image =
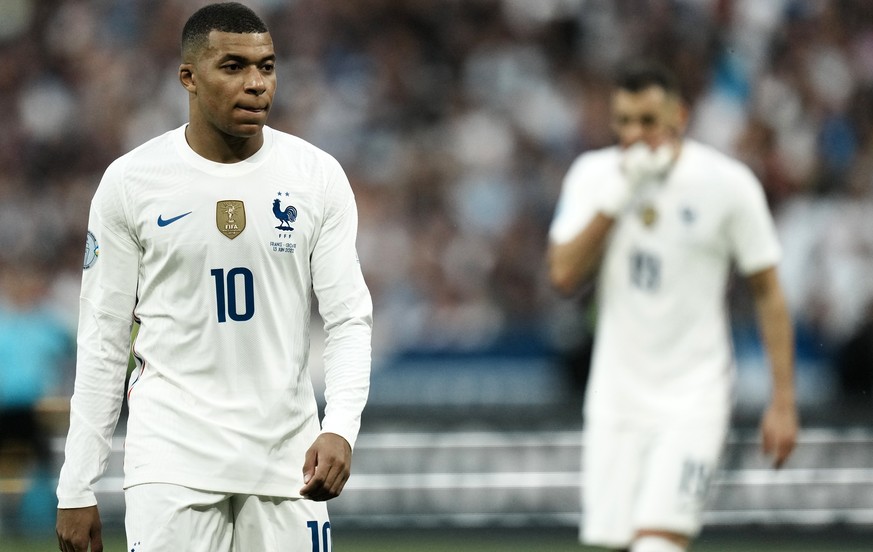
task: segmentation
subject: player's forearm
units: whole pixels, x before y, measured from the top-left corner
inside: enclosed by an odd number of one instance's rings
[[[59,507],[66,508],[89,506],[96,503],[91,487],[104,472],[111,452],[111,439],[119,417],[124,394],[124,384],[128,359],[128,347],[130,332],[130,321],[99,312],[90,302],[83,300],[80,306],[81,313],[78,345],[76,382],[70,406],[70,426],[65,447],[65,462],[60,475],[58,490]]]
[[[768,352],[772,378],[772,401],[774,405],[794,408],[795,404],[794,372],[792,346],[793,340],[789,322],[784,324],[780,321],[777,325],[771,322],[763,331],[764,339]],[[782,316],[772,314],[767,316],[782,318]]]
[[[614,223],[614,218],[598,213],[585,228],[571,241],[561,244],[552,244],[549,249],[549,275],[551,283],[561,293],[570,294],[577,290],[585,281],[593,275],[599,265],[607,237]]]
[[[311,256],[312,282],[326,334],[324,356],[325,378],[325,413],[322,423],[322,432],[340,434],[353,448],[360,428],[361,415],[369,393],[373,302],[365,282],[356,250],[357,212],[348,182],[343,176],[336,181],[342,184],[334,191],[338,194],[326,219],[315,249]]]
[[[360,428],[362,412],[368,397],[370,381],[371,351],[371,332],[372,320],[370,314],[363,314],[331,328],[326,339],[324,356],[325,366],[325,414],[322,424],[323,431],[338,434],[347,440],[353,448]]]
[[[794,341],[793,331],[789,313],[783,293],[778,285],[773,285],[758,293],[756,297],[757,312],[763,340],[767,351],[772,377],[772,402],[774,406],[789,408],[795,408],[794,365],[793,345]]]
[[[353,448],[360,426],[362,412],[368,398],[371,366],[372,302],[359,268],[356,263],[342,267],[338,273],[346,276],[341,282],[326,289],[316,286],[319,305],[326,333],[324,354],[325,386],[325,414],[322,423],[323,431],[337,434],[345,438]]]

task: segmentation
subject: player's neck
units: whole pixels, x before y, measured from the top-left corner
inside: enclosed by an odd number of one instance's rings
[[[227,164],[236,163],[247,159],[259,151],[264,142],[263,130],[258,131],[255,135],[246,137],[232,136],[213,129],[204,132],[192,122],[185,128],[185,137],[188,144],[194,152],[204,158],[214,162]]]

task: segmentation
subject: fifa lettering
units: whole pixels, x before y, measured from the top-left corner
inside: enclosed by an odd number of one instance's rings
[[[253,274],[249,269],[242,267],[236,267],[228,271],[226,277],[223,269],[214,269],[210,271],[215,281],[217,317],[219,323],[224,323],[229,318],[234,321],[241,322],[251,319],[255,312]],[[241,281],[243,294],[242,293],[244,311],[240,312],[238,303],[237,286],[237,281]]]

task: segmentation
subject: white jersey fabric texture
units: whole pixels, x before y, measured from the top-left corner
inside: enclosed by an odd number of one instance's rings
[[[81,291],[76,383],[71,403],[71,422],[58,489],[59,507],[78,507],[96,504],[92,486],[106,469],[112,436],[122,404],[132,322],[141,324],[132,349],[136,362],[127,390],[129,414],[125,444],[125,488],[142,483],[171,483],[204,490],[298,498],[305,452],[321,431],[339,434],[354,446],[369,388],[372,305],[356,254],[357,211],[350,184],[336,159],[300,139],[265,126],[263,146],[254,156],[235,164],[219,164],[200,157],[187,145],[184,126],[153,139],[115,161],[108,167],[91,203],[88,247]],[[310,325],[313,290],[326,331],[325,362],[326,408],[321,428],[308,367]]]
[[[644,183],[629,207],[616,218],[597,279],[597,327],[591,373],[585,400],[585,421],[611,424],[656,425],[694,416],[701,422],[722,423],[731,409],[734,360],[725,297],[732,262],[743,276],[777,265],[781,254],[776,232],[760,183],[746,166],[701,143],[685,139],[675,165],[664,181]],[[620,172],[620,149],[612,147],[581,154],[567,173],[550,232],[552,243],[566,243],[582,230],[595,214],[598,191],[623,177]]]

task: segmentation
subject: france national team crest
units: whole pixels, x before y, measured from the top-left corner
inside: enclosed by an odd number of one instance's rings
[[[297,217],[297,211],[295,207],[290,205],[286,206],[283,210],[280,199],[274,199],[273,204],[273,214],[279,221],[279,225],[275,227],[280,230],[293,231],[293,227],[291,227],[291,223],[295,222]]]
[[[689,225],[693,224],[697,217],[696,212],[692,208],[688,206],[684,206],[680,211],[682,220],[685,224]]]
[[[278,225],[274,227],[278,231],[276,239],[270,241],[270,246],[274,252],[289,253],[293,253],[296,249],[296,243],[285,240],[290,239],[294,230],[293,224],[297,219],[298,213],[297,208],[289,204],[283,206],[281,197],[290,197],[289,192],[278,192],[278,198],[274,199],[272,205],[272,213],[274,218],[278,220]]]
[[[246,218],[244,205],[242,201],[236,200],[220,200],[216,206],[216,224],[219,231],[230,239],[233,239],[242,233],[246,225]]]

